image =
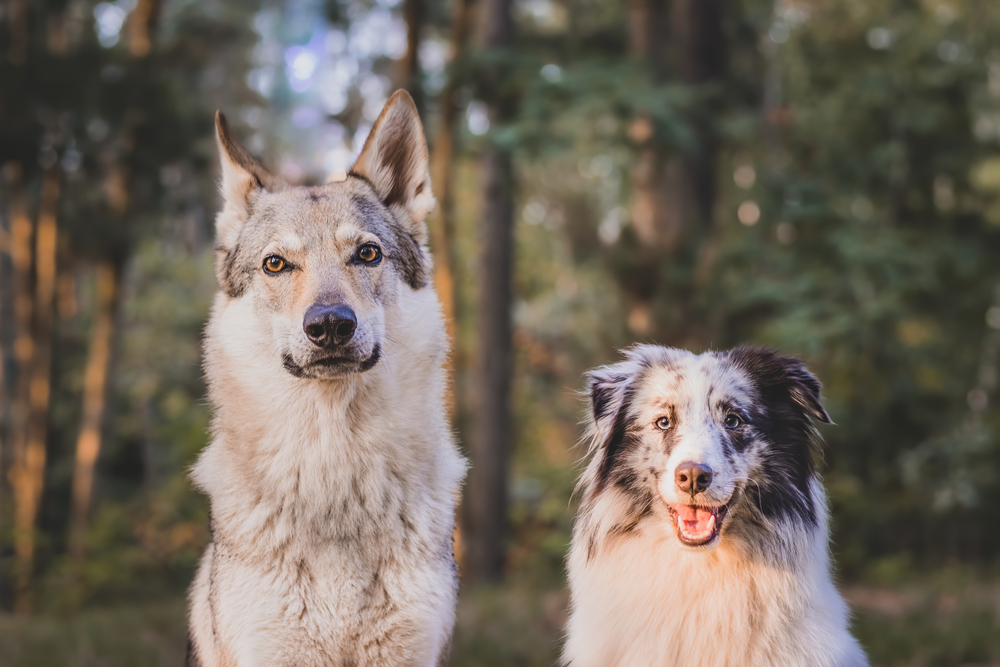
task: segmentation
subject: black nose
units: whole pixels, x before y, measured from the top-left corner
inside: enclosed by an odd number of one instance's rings
[[[704,490],[710,486],[713,475],[712,469],[708,465],[695,463],[690,461],[686,461],[678,465],[675,471],[675,483],[681,492],[693,495]]]
[[[330,347],[342,345],[351,340],[357,327],[357,319],[353,310],[348,306],[341,304],[334,305],[322,304],[314,304],[308,308],[305,314],[303,327],[306,334],[312,343],[319,347]]]

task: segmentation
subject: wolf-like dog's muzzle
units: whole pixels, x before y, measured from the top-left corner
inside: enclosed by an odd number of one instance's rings
[[[352,339],[357,328],[357,317],[354,311],[350,306],[343,304],[323,304],[317,303],[309,307],[304,316],[303,329],[310,342],[319,348],[335,350],[344,346]]]
[[[294,376],[302,378],[329,379],[369,370],[377,364],[381,356],[381,346],[377,341],[366,345],[364,339],[370,337],[356,334],[359,329],[359,319],[353,308],[343,303],[327,303],[317,302],[308,308],[303,318],[303,332],[313,348],[303,355],[300,351],[298,360],[292,353],[285,353],[282,358],[283,367]]]

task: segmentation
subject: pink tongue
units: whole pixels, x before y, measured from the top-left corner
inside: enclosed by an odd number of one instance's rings
[[[686,533],[692,536],[702,536],[707,534],[714,526],[714,521],[710,526],[710,521],[714,515],[712,511],[699,507],[684,505],[673,505],[672,508],[675,512],[678,518],[679,527]]]

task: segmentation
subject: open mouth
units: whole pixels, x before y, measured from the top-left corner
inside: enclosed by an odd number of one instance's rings
[[[724,505],[712,507],[679,504],[677,505],[668,505],[677,533],[678,538],[683,544],[691,546],[700,546],[708,544],[715,540],[719,535],[729,506]]]

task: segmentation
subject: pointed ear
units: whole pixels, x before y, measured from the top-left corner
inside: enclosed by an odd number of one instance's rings
[[[283,187],[283,183],[262,167],[234,136],[224,115],[217,111],[216,116],[217,141],[220,153],[222,178],[220,187],[224,200],[224,206],[216,220],[217,245],[226,251],[233,248],[241,228],[250,216],[255,202],[260,193],[264,191],[275,191]]]
[[[426,228],[424,221],[435,205],[428,170],[428,151],[418,113],[411,97],[405,90],[399,90],[389,99],[375,123],[358,158],[349,174],[369,181],[382,202],[396,213],[405,222],[411,223],[412,228],[407,230],[416,236],[422,245],[426,240]]]

